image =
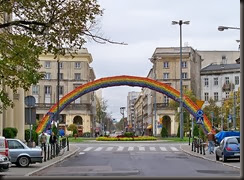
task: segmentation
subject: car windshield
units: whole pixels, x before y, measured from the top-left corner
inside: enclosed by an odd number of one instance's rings
[[[227,144],[239,144],[240,142],[240,138],[231,138],[227,140]]]

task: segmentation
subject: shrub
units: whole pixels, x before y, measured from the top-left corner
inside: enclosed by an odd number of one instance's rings
[[[199,136],[199,130],[197,125],[194,125],[193,134],[193,136]]]
[[[161,133],[161,137],[168,137],[168,132],[166,128],[164,127],[162,127]]]
[[[91,133],[89,132],[85,132],[85,134],[84,132],[82,136],[85,137],[91,137]]]
[[[126,137],[130,137],[134,136],[134,133],[130,132],[125,132],[124,135]]]
[[[16,137],[18,132],[17,128],[11,128],[13,133],[14,133],[14,137]]]
[[[9,127],[5,128],[3,130],[3,136],[6,138],[14,138],[15,136],[13,130]]]
[[[78,135],[78,131],[79,130],[75,129],[73,131],[73,136],[75,136],[75,134]]]
[[[32,129],[32,135],[31,133],[32,139],[36,144],[38,144],[38,135],[35,130]],[[25,132],[25,141],[28,142],[30,141],[30,129],[26,129]]]

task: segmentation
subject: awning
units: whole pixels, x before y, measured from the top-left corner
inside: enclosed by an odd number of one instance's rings
[[[152,125],[148,125],[146,129],[152,129]]]

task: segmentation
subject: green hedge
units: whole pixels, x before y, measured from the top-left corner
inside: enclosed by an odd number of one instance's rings
[[[32,129],[32,142],[33,140],[36,144],[37,146],[38,144],[38,135],[35,130]],[[25,132],[25,141],[28,142],[30,141],[30,129],[26,129]]]
[[[96,140],[99,141],[142,141],[153,140],[157,140],[157,138],[150,136],[141,136],[139,137],[133,137],[135,138],[129,137],[122,137],[118,138],[116,137],[97,137]]]
[[[17,128],[7,127],[3,129],[3,136],[6,138],[15,138],[16,137],[18,132]]]

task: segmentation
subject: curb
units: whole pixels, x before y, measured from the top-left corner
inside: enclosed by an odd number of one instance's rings
[[[53,165],[59,162],[64,160],[66,158],[76,153],[80,148],[79,146],[77,149],[76,147],[76,151],[75,149],[72,153],[66,155],[66,156],[63,157],[58,160],[46,165],[47,166],[44,166],[38,169],[28,173],[23,176],[30,176],[35,173],[44,169],[48,168],[48,167]]]
[[[235,168],[240,170],[240,167],[239,167],[232,165],[224,163],[214,160],[201,156],[199,156],[185,150],[180,146],[180,149],[186,153],[192,156],[198,157],[199,158],[206,159],[206,160],[214,162],[225,165],[230,167]]]

